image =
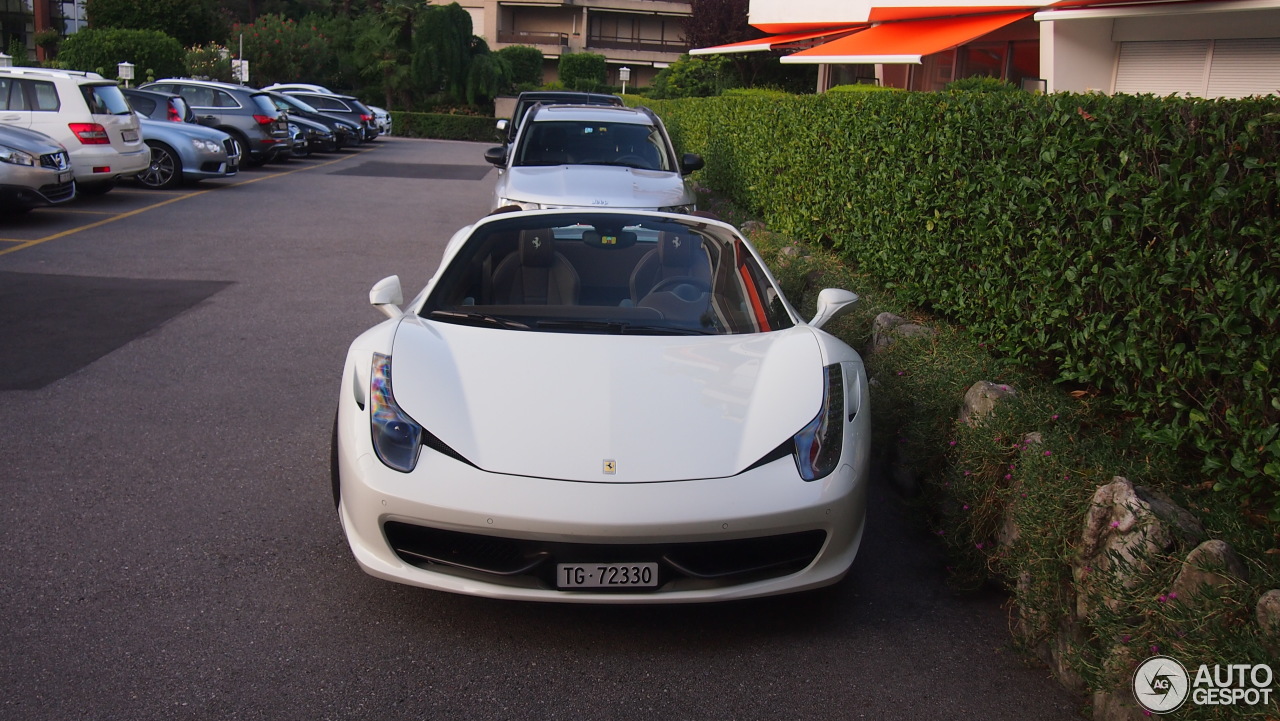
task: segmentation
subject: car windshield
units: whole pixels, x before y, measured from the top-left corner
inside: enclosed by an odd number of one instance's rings
[[[289,96],[282,93],[272,96],[276,101],[277,106],[284,110],[295,109],[303,112],[314,113],[318,112],[314,107],[295,97]]]
[[[795,323],[781,296],[743,240],[730,230],[699,221],[627,214],[567,212],[535,215],[518,213],[480,225],[449,262],[419,313],[435,321],[511,330],[605,334],[684,335],[721,335],[763,332],[791,327]]]
[[[649,170],[672,171],[674,166],[664,149],[662,138],[656,127],[644,124],[557,120],[533,122],[521,137],[514,161],[515,166],[582,165],[615,165]]]
[[[132,108],[119,88],[115,83],[100,85],[82,85],[81,90],[91,113],[97,115],[128,115],[134,113]]]

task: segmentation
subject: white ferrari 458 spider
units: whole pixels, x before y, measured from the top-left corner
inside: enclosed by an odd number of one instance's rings
[[[666,213],[559,210],[495,214],[463,229],[449,241],[439,270],[405,308],[397,276],[376,283],[369,300],[389,318],[356,338],[346,357],[333,436],[332,489],[343,529],[359,566],[376,577],[432,589],[506,599],[600,603],[667,603],[743,599],[818,588],[841,580],[855,558],[864,531],[870,442],[868,385],[861,356],[821,328],[858,300],[852,292],[828,288],[819,294],[816,317],[806,323],[790,305],[754,249],[732,226],[714,220]]]

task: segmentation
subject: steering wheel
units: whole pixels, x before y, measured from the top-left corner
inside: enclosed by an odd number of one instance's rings
[[[674,276],[660,281],[649,290],[647,295],[663,292],[669,292],[681,300],[688,302],[698,300],[699,295],[712,292],[710,281],[692,276]]]

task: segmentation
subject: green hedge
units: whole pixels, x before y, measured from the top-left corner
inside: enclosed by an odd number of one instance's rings
[[[1008,357],[1039,367],[1059,381],[1102,393],[1139,422],[1148,440],[1168,444],[1202,461],[1206,478],[1280,520],[1280,212],[1280,98],[1214,101],[1138,96],[960,92],[952,93],[847,93],[782,98],[727,97],[647,102],[662,116],[682,152],[702,153],[707,163],[699,179],[792,237],[829,238],[850,262],[898,293],[902,301],[945,315]]]
[[[496,130],[497,118],[463,115],[391,111],[394,132],[397,136],[451,140],[486,142],[502,142]]]

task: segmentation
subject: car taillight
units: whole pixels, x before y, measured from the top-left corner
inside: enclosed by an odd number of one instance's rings
[[[368,115],[362,114],[361,116],[362,122],[371,123],[374,119],[372,115]]]
[[[71,131],[81,143],[86,145],[103,144],[110,144],[110,139],[103,125],[92,123],[70,123],[69,127]]]
[[[266,126],[274,123],[276,119],[269,116],[255,114],[251,117],[260,125]]]
[[[169,121],[178,122],[184,122],[183,118],[172,104],[168,105],[167,117]]]

